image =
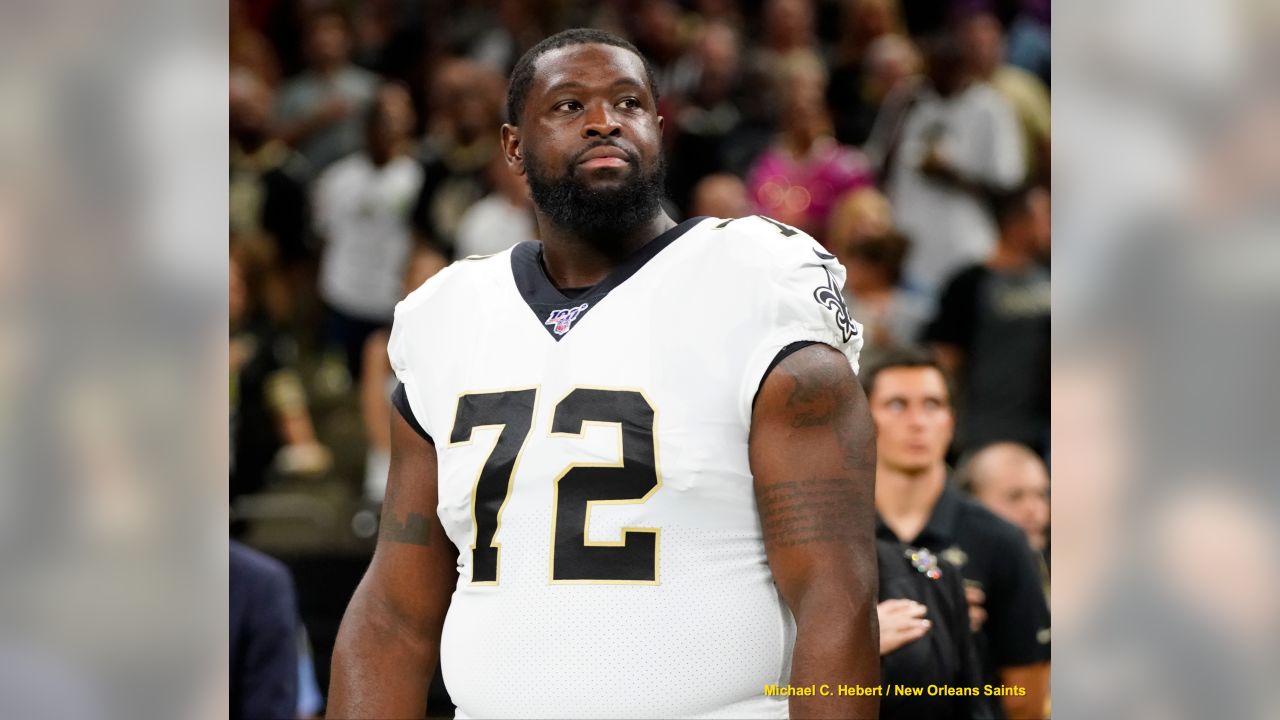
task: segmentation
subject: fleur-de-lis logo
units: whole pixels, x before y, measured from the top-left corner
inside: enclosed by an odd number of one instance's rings
[[[835,315],[837,324],[840,328],[843,342],[848,343],[858,332],[857,326],[852,320],[842,294],[834,278],[824,265],[822,269],[827,278],[827,284],[816,288],[814,292],[814,297],[816,301],[831,310]]]
[[[553,326],[553,331],[557,336],[562,336],[570,330],[573,324],[578,318],[588,307],[589,303],[584,303],[576,307],[571,308],[554,310],[544,322],[545,325]]]

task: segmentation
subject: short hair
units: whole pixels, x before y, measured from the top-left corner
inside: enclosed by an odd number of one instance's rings
[[[875,381],[879,374],[887,370],[902,368],[933,368],[939,372],[947,386],[949,401],[952,393],[948,376],[932,352],[918,347],[903,346],[886,349],[879,357],[875,363],[861,372],[858,376],[866,395],[870,397],[873,391]]]
[[[631,42],[609,32],[587,28],[573,28],[561,32],[544,39],[525,52],[517,62],[512,72],[507,92],[506,105],[507,122],[518,126],[521,113],[533,80],[536,64],[540,57],[550,51],[576,45],[599,44],[622,48],[636,55],[643,63],[649,88],[655,102],[659,99],[654,70],[650,62]]]

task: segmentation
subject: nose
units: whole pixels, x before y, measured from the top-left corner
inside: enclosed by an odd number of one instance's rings
[[[621,125],[612,114],[610,106],[606,103],[593,103],[584,114],[584,120],[581,133],[584,138],[602,137],[619,137],[621,133]]]

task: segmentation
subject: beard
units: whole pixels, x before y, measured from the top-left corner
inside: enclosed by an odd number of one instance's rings
[[[652,220],[660,208],[664,193],[665,163],[659,154],[651,171],[645,174],[635,153],[627,151],[630,172],[620,184],[605,188],[593,188],[577,175],[577,161],[585,150],[567,164],[564,174],[552,178],[544,165],[531,155],[525,155],[525,166],[532,199],[539,210],[556,225],[590,241],[609,241],[629,234]]]

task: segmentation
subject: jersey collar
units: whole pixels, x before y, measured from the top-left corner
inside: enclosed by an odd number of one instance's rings
[[[542,260],[542,243],[535,241],[527,241],[514,246],[511,255],[512,270],[516,287],[534,315],[554,340],[559,341],[594,307],[611,291],[631,277],[660,252],[707,217],[701,216],[688,219],[667,230],[643,246],[617,266],[600,282],[573,298],[566,297],[548,278]]]

